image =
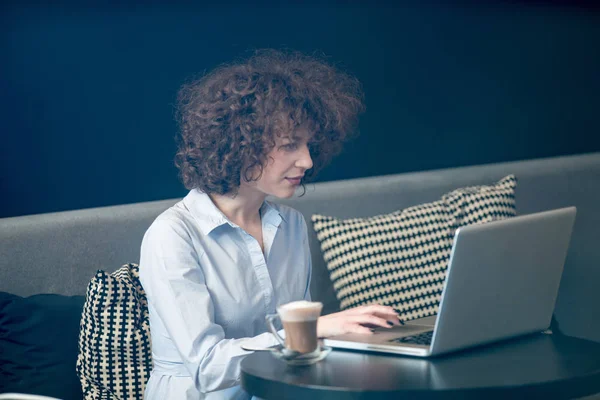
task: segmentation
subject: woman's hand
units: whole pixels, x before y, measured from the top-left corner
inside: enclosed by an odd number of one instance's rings
[[[322,316],[317,320],[317,333],[320,338],[349,333],[372,334],[373,332],[371,328],[379,326],[389,328],[395,325],[404,324],[399,319],[397,312],[392,307],[379,305],[365,305],[343,311]]]

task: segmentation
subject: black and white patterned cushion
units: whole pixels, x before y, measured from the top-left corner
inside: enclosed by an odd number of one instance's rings
[[[79,352],[76,369],[81,382],[85,399],[142,399],[145,387],[152,368],[147,300],[139,279],[139,270],[137,264],[126,264],[110,275],[99,269],[88,286],[80,325]]]
[[[318,239],[342,310],[366,304],[382,304],[392,306],[399,310],[402,318],[408,320],[433,315],[437,313],[455,231],[458,227],[516,216],[514,191],[516,186],[516,176],[510,175],[490,186],[477,186],[458,189],[444,195],[440,200],[411,207],[388,214],[364,218],[341,219],[317,214],[312,216],[313,227]]]

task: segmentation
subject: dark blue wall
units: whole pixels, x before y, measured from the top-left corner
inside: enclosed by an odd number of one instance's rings
[[[176,126],[173,117],[173,102],[178,86],[191,76],[243,55],[253,48],[287,47],[307,52],[320,51],[357,76],[365,86],[367,112],[361,122],[362,134],[318,177],[320,181],[567,154],[600,151],[600,13],[597,7],[570,6],[565,3],[487,2],[484,7],[473,3],[438,4],[417,2],[401,5],[347,3],[343,5],[287,5],[280,3],[205,5],[193,2],[169,5],[156,2],[144,6],[140,4],[91,6],[3,5],[0,23],[0,187],[2,200],[0,217],[169,198],[185,195],[172,162],[175,149]]]

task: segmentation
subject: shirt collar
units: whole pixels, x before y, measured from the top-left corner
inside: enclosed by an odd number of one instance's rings
[[[286,221],[283,215],[271,202],[265,200],[262,205],[260,209],[261,217],[263,224],[270,224],[276,227],[278,227],[282,221]]]
[[[183,200],[184,204],[191,213],[203,234],[208,235],[216,228],[222,225],[227,224],[235,228],[240,227],[231,221],[220,211],[207,194],[197,189],[192,189]],[[285,220],[279,211],[268,201],[264,201],[260,209],[263,226],[266,222],[267,223],[277,227]]]

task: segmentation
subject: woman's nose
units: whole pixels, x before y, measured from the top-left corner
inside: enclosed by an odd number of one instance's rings
[[[296,162],[296,166],[300,167],[306,170],[310,169],[313,165],[312,158],[310,154],[310,151],[307,145],[303,145],[305,146],[302,146],[300,155]]]

